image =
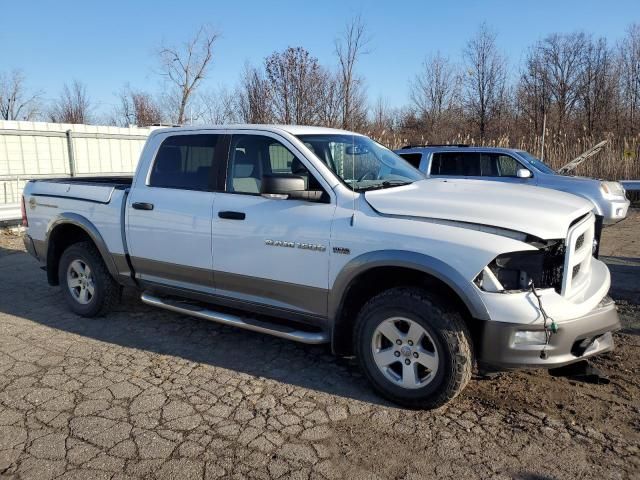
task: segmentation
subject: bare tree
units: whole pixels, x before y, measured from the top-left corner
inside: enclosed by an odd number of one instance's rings
[[[37,91],[33,92],[28,91],[26,87],[26,79],[24,73],[19,70],[15,70],[10,73],[5,75],[0,75],[0,118],[6,120],[32,120],[38,117],[42,92]]]
[[[265,59],[266,77],[269,83],[271,95],[271,103],[275,120],[280,123],[291,124],[312,124],[317,122],[320,114],[323,96],[328,78],[328,74],[319,64],[317,58],[311,56],[308,51],[300,47],[293,48],[291,47],[282,52],[275,52]]]
[[[65,84],[59,98],[54,103],[49,113],[50,121],[60,123],[70,123],[75,124],[90,123],[91,119],[92,104],[87,94],[85,85],[76,79],[71,86]]]
[[[340,86],[342,105],[342,128],[349,129],[354,129],[362,125],[366,119],[366,97],[364,91],[364,82],[357,74],[355,70],[356,65],[361,56],[368,53],[367,49],[370,41],[367,35],[366,27],[361,18],[357,16],[348,22],[342,35],[335,42],[335,52],[339,60]]]
[[[590,135],[602,132],[609,129],[608,121],[610,117],[610,113],[615,107],[615,93],[614,70],[611,52],[607,45],[606,39],[601,38],[594,41],[589,40],[585,47],[581,82],[582,88],[579,95],[581,111],[586,132]]]
[[[463,56],[466,64],[467,74],[465,78],[466,94],[466,104],[472,119],[478,128],[481,141],[485,137],[489,122],[503,102],[506,78],[506,61],[497,48],[496,41],[496,34],[489,30],[486,24],[482,24],[476,35],[467,44],[463,52]]]
[[[118,96],[120,101],[120,105],[116,110],[116,123],[125,126],[131,125],[146,126],[163,123],[163,119],[161,110],[159,106],[150,94],[146,92],[133,90],[127,85],[121,91]]]
[[[378,97],[378,98],[371,110],[371,119],[369,125],[369,134],[375,138],[379,138],[393,131],[394,127],[396,114],[392,108],[389,105],[388,101],[382,97]]]
[[[201,97],[201,103],[203,107],[203,111],[202,115],[204,122],[209,124],[218,125],[233,123],[240,121],[240,115],[238,115],[236,96],[225,88],[220,88],[204,93]]]
[[[541,135],[545,116],[549,111],[552,99],[550,89],[548,82],[548,76],[545,71],[546,67],[542,54],[539,48],[532,48],[529,51],[525,61],[525,66],[520,78],[517,89],[518,102],[519,108],[532,125],[534,134]]]
[[[623,106],[626,123],[625,129],[627,134],[633,135],[640,131],[640,23],[634,23],[628,28],[626,36],[619,46],[620,84],[621,102]]]
[[[206,75],[210,63],[213,57],[213,46],[219,35],[212,31],[207,26],[202,26],[198,31],[195,36],[179,47],[161,47],[159,54],[161,69],[161,73],[173,87],[168,97],[172,120],[179,124],[185,123],[186,109],[197,88]]]
[[[340,82],[338,77],[335,73],[327,72],[325,75],[321,102],[318,115],[318,124],[324,126],[336,128],[341,125],[342,104],[341,101]]]
[[[540,51],[544,67],[543,73],[555,108],[557,128],[560,132],[565,126],[566,120],[573,112],[578,102],[583,85],[583,68],[585,57],[585,50],[588,40],[584,33],[563,34],[552,34],[539,43],[537,47]]]
[[[247,123],[269,123],[272,121],[271,100],[271,93],[268,82],[262,72],[256,68],[246,64],[244,70],[236,96],[237,100],[236,112],[239,119]]]
[[[439,121],[445,112],[450,110],[458,94],[459,80],[453,67],[448,59],[438,53],[424,60],[422,70],[410,85],[410,99],[419,116],[425,120],[432,129]]]

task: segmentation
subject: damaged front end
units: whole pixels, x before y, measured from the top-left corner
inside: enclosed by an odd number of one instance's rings
[[[562,286],[566,250],[564,240],[553,240],[545,241],[538,239],[529,239],[525,242],[538,249],[505,253],[498,256],[481,271],[474,281],[479,288],[488,292],[516,292],[529,290],[532,284],[537,288],[552,288],[560,293]]]

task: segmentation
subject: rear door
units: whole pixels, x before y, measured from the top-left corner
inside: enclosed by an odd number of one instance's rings
[[[130,257],[138,279],[144,283],[159,284],[210,293],[214,292],[211,222],[220,162],[226,158],[225,137],[218,134],[200,133],[168,134],[161,138],[145,179],[137,179],[127,202],[127,239]]]
[[[332,192],[321,178],[311,173],[305,159],[293,145],[280,136],[266,132],[245,133],[237,132],[231,136],[225,191],[216,194],[213,212],[214,265],[217,295],[246,304],[260,305],[305,316],[322,317],[326,315],[327,307],[330,238],[331,224],[336,207]],[[262,176],[269,173],[291,174],[303,177],[308,190],[323,190],[326,194],[322,201],[267,198],[260,195]]]
[[[477,152],[459,151],[453,151],[451,152],[437,152],[433,153],[432,157],[430,173],[430,177],[464,177],[471,178],[481,176],[480,161],[480,156]]]

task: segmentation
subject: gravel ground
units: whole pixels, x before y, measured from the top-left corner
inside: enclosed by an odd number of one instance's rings
[[[304,346],[146,307],[129,291],[117,311],[104,318],[84,320],[67,312],[58,289],[47,286],[44,274],[23,250],[19,237],[0,232],[0,478],[262,478],[515,478],[524,480],[566,478],[639,478],[640,470],[640,211],[634,209],[625,222],[605,230],[601,253],[613,271],[613,296],[619,301],[624,330],[616,335],[617,349],[592,362],[611,378],[610,384],[596,385],[551,376],[545,371],[512,372],[491,380],[474,378],[462,396],[438,411],[410,411],[387,403],[374,395],[352,361],[333,358],[325,348]]]

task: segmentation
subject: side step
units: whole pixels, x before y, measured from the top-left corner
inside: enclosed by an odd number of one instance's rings
[[[277,325],[258,320],[245,318],[231,314],[214,311],[199,305],[172,299],[158,297],[145,292],[141,296],[142,303],[179,313],[192,316],[230,326],[238,327],[244,329],[267,334],[286,339],[308,344],[320,344],[329,342],[328,335],[324,332],[309,332],[292,328],[285,325]]]

